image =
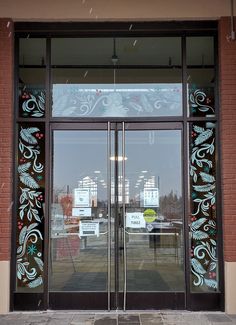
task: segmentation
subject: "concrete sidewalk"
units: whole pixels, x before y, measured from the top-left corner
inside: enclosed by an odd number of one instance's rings
[[[125,312],[90,312],[68,311],[47,311],[45,312],[15,312],[4,315],[0,315],[0,324],[3,325],[28,325],[32,324],[49,325],[151,325],[155,324],[162,325],[225,325],[236,324],[236,315],[229,315],[219,312],[204,312],[172,311],[149,312],[143,311],[138,311],[134,312],[130,311]]]

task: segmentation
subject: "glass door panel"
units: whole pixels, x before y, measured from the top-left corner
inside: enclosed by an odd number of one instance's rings
[[[51,259],[50,282],[50,290],[55,291],[94,291],[107,291],[107,172],[106,164],[107,158],[107,131],[54,131],[53,138],[54,142],[53,157],[53,199],[51,221]]]
[[[53,130],[53,180],[51,226],[50,277],[50,291],[54,293],[69,294],[73,293],[73,305],[80,309],[86,299],[87,309],[94,309],[92,302],[101,300],[101,293],[104,300],[103,309],[126,309],[126,302],[135,308],[135,301],[140,294],[155,295],[154,300],[157,308],[163,294],[167,292],[175,296],[176,292],[184,292],[184,258],[182,184],[182,131],[174,129],[159,129],[157,124],[143,124],[138,129],[134,123],[108,123],[106,129]],[[145,308],[154,306],[147,303]],[[136,298],[132,298],[134,293]]]
[[[143,130],[141,131],[126,131],[125,138],[125,156],[127,160],[125,162],[125,188],[126,226],[125,231],[126,235],[127,277],[127,292],[132,291],[155,291],[184,291],[183,250],[183,220],[182,187],[181,146],[181,130]]]

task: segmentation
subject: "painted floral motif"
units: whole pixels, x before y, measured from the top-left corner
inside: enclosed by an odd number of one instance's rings
[[[79,117],[92,116],[123,116],[152,116],[175,115],[180,115],[182,107],[182,89],[180,84],[162,84],[151,86],[147,84],[141,88],[133,85],[127,85],[125,89],[120,86],[116,89],[115,89],[109,85],[103,85],[104,89],[80,88],[80,85],[54,85],[53,90],[53,116],[75,116]]]
[[[17,233],[17,271],[18,287],[24,287],[35,288],[39,286],[43,283],[43,260],[42,256],[43,246],[43,222],[44,184],[44,134],[42,123],[35,127],[30,127],[26,124],[22,124],[19,129],[18,160],[18,183],[19,181],[18,194],[19,199],[18,206]]]
[[[203,89],[190,90],[189,95],[189,100],[190,114],[193,116],[205,116],[210,114],[213,115],[215,114],[214,101],[214,97],[213,88]]]
[[[204,123],[192,124],[191,136],[190,159],[190,179],[191,201],[191,221],[190,225],[191,241],[191,261],[192,283],[194,287],[207,287],[213,290],[217,290],[218,286],[218,274],[217,269],[218,265],[217,252],[217,239],[216,210],[215,203],[216,191],[215,168],[215,123]]]
[[[28,89],[21,91],[20,98],[19,97],[20,107],[20,115],[23,117],[44,117],[45,113],[45,109],[46,101],[45,91],[39,90],[37,89],[27,90]]]

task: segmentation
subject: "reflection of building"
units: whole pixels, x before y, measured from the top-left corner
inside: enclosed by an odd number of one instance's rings
[[[88,176],[87,176],[82,179],[82,180],[78,182],[78,189],[87,189],[89,192],[89,198],[90,204],[86,205],[88,206],[97,207],[97,192],[98,186],[96,182]]]
[[[123,201],[123,178],[122,176],[118,176],[118,185],[117,183],[118,189],[118,203],[122,203]],[[125,203],[128,204],[130,199],[130,184],[129,179],[125,178]],[[113,179],[111,182],[111,203],[114,204],[115,202],[115,186],[116,184]]]

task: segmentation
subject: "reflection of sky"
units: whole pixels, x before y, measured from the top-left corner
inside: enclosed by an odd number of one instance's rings
[[[126,131],[126,141],[125,154],[127,158],[126,163],[126,178],[129,179],[130,189],[130,199],[141,192],[143,188],[143,183],[145,178],[155,177],[157,186],[159,178],[159,184],[160,196],[170,193],[172,191],[178,195],[181,195],[181,131],[177,130],[161,130],[157,131]],[[78,186],[78,182],[87,176],[94,180],[98,183],[98,200],[106,200],[107,168],[107,131],[54,131],[54,190],[63,189],[65,192],[68,185],[71,191]],[[120,156],[122,151],[121,144],[121,135],[120,133],[119,144]],[[122,163],[119,162],[120,172]],[[139,186],[135,187],[138,181]]]

